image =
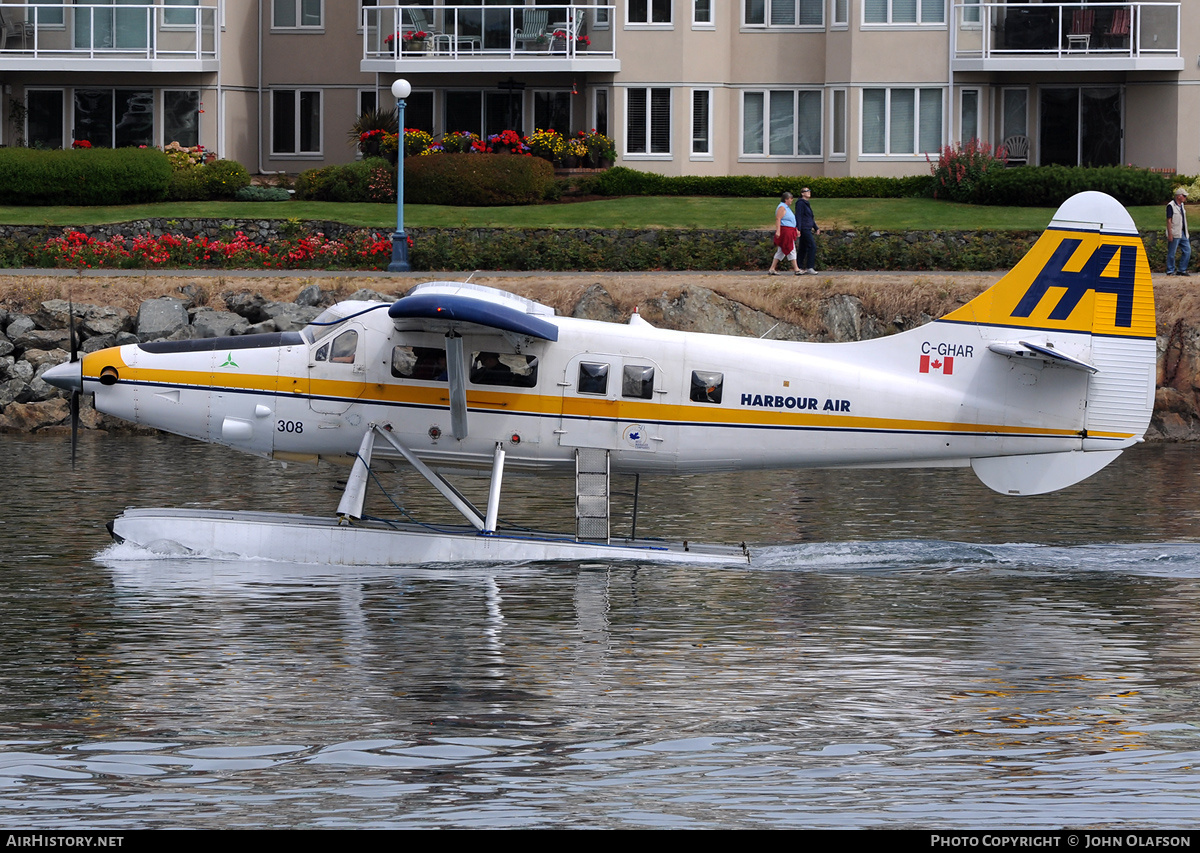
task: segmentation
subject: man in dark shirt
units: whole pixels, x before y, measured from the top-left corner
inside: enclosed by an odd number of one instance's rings
[[[815,234],[819,232],[819,228],[815,222],[814,214],[810,204],[811,190],[807,186],[801,190],[800,198],[796,205],[796,213],[800,234],[800,249],[803,253],[799,266],[804,273],[812,275],[818,274],[815,268],[817,252]]]

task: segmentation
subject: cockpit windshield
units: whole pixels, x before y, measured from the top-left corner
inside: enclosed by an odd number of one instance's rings
[[[325,310],[307,325],[301,332],[306,342],[310,344],[327,335],[341,325],[348,317],[348,312],[341,310],[337,310],[340,306],[335,305]]]

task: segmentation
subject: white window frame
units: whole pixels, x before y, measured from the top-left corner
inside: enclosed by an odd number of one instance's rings
[[[200,15],[200,0],[163,0],[164,8],[162,12],[161,25],[163,30],[173,30],[192,31],[196,28],[197,19]],[[192,21],[188,22],[171,21],[172,12],[189,11],[193,12]]]
[[[710,161],[714,159],[713,150],[713,90],[709,88],[697,88],[691,90],[689,128],[690,130],[689,159],[695,161]],[[703,95],[707,103],[707,126],[704,132],[705,149],[701,151],[695,151],[696,139],[696,103],[697,95]]]
[[[849,0],[830,0],[830,6],[828,14],[828,18],[831,30],[844,30],[849,28]]]
[[[663,160],[668,161],[672,159],[673,139],[673,88],[665,87],[629,87],[625,89],[625,117],[626,130],[624,142],[624,158],[630,160]],[[655,115],[653,108],[653,94],[657,90],[666,90],[668,94],[667,120],[668,138],[668,150],[664,152],[652,152]],[[642,93],[646,106],[645,133],[646,151],[630,151],[629,144],[630,105],[636,93]]]
[[[26,10],[27,20],[36,21],[37,28],[41,30],[64,30],[66,17],[65,8],[67,4],[66,0],[44,0],[32,8]],[[51,13],[51,19],[47,20],[43,16],[47,13]],[[53,17],[58,17],[56,22]],[[53,14],[57,10],[57,16]]]
[[[867,0],[862,0],[861,24],[864,29],[881,28],[946,28],[946,0],[913,0],[916,4],[916,21],[900,21],[894,20],[894,4],[899,0],[877,0],[886,4],[886,21],[867,21]],[[941,16],[940,20],[926,20],[927,9],[935,8],[940,2]]]
[[[750,32],[767,30],[780,31],[823,31],[825,27],[825,0],[790,0],[793,4],[793,21],[800,21],[800,2],[814,3],[821,12],[821,21],[817,23],[803,24],[799,23],[781,24],[775,24],[771,22],[771,9],[773,2],[786,4],[789,0],[760,0],[763,4],[763,20],[759,22],[752,22],[748,20],[749,14],[749,5],[752,0],[742,0],[741,21],[740,26],[742,30]]]
[[[654,21],[654,7],[656,0],[644,0],[646,7],[646,20],[636,20],[632,17],[633,7],[629,0],[625,0],[626,17],[625,26],[629,28],[669,30],[674,28],[674,0],[659,0],[659,2],[666,2],[669,14],[667,21]]]
[[[860,89],[859,110],[859,160],[895,160],[924,161],[927,153],[934,156],[945,140],[945,113],[946,95],[945,88],[932,86],[886,87],[869,86]],[[892,132],[893,96],[895,92],[913,92],[913,152],[892,152]],[[867,124],[866,109],[866,95],[868,91],[885,91],[883,125],[883,152],[866,152],[864,136]],[[939,92],[938,126],[938,141],[935,147],[927,151],[922,150],[920,141],[922,136],[921,115],[922,92]]]
[[[271,130],[270,149],[270,157],[278,158],[314,159],[323,156],[323,138],[325,126],[324,115],[326,100],[322,89],[304,88],[280,88],[271,90],[271,103],[270,126]],[[275,131],[276,97],[281,92],[289,92],[293,94],[293,131],[295,139],[295,149],[291,151],[277,151],[274,136]],[[315,93],[319,99],[317,138],[318,150],[306,150],[300,148],[301,132],[300,128],[301,120],[300,116],[302,96],[306,93]]]
[[[204,90],[200,87],[174,86],[172,87],[165,87],[156,93],[155,115],[157,136],[164,147],[173,140],[166,139],[165,119],[167,94],[171,92],[187,92],[197,94],[198,113],[197,118],[197,144],[203,144],[203,129],[198,115],[203,113],[203,104]]]
[[[833,161],[845,161],[848,156],[849,110],[849,94],[847,88],[836,88],[830,90],[829,103],[829,153],[828,160]],[[836,142],[840,125],[842,145],[840,151]],[[840,122],[837,114],[839,99],[841,103],[841,113]]]
[[[819,150],[813,154],[804,154],[796,153],[796,143],[799,130],[799,117],[798,102],[800,93],[814,93],[818,96],[819,102],[816,114],[820,123],[824,121],[824,94],[822,89],[810,87],[801,87],[789,88],[780,87],[767,89],[745,89],[741,91],[741,118],[739,124],[739,161],[808,162],[818,162],[823,160],[825,127],[819,127],[815,136]],[[770,138],[770,105],[777,93],[790,93],[792,104],[792,154],[769,154]],[[747,95],[762,95],[763,105],[762,150],[758,152],[747,152],[745,135],[746,119],[745,115]]]
[[[289,32],[324,32],[325,4],[324,0],[315,0],[319,7],[319,22],[315,24],[303,24],[303,5],[307,2],[312,2],[312,0],[271,0],[270,6],[271,22],[271,29]],[[293,3],[295,18],[295,24],[277,24],[276,19],[276,6],[278,2]]]
[[[715,6],[716,0],[692,0],[692,30],[715,30]],[[705,2],[707,18],[703,20],[700,6],[701,2]]]
[[[999,115],[1001,135],[998,143],[1002,144],[1003,140],[1013,135],[1023,135],[1029,138],[1030,134],[1029,128],[1030,92],[1029,86],[1008,86],[1001,88],[1000,111]],[[1024,126],[1018,134],[1015,128],[1006,128],[1005,123],[1007,112],[1007,101],[1009,92],[1022,92],[1025,100],[1024,121]]]
[[[377,8],[379,4],[379,0],[358,0],[358,18],[356,24],[356,32],[360,33],[363,32],[364,16],[363,12],[364,8]]]
[[[983,94],[981,88],[971,87],[964,87],[959,92],[959,109],[958,113],[959,123],[959,130],[957,138],[960,144],[965,144],[972,138],[979,139],[983,138],[981,127],[983,114]],[[969,94],[973,94],[976,99],[976,125],[972,130],[963,126],[963,119],[965,112],[965,102]]]

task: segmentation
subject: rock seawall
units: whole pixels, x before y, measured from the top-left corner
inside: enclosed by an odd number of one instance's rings
[[[834,290],[831,278],[788,302],[787,320],[708,288],[692,284],[669,287],[629,305],[616,298],[600,283],[547,300],[532,280],[506,282],[509,289],[553,303],[560,313],[590,319],[625,323],[634,307],[652,325],[680,330],[801,341],[850,341],[874,338],[923,325],[944,311],[944,305],[917,286],[906,302],[902,293],[893,294],[885,317],[877,299]],[[293,301],[270,300],[254,290],[230,289],[212,297],[202,284],[190,284],[177,288],[175,295],[145,299],[134,313],[118,307],[90,304],[73,305],[83,353],[111,346],[159,340],[181,340],[301,329],[328,305],[345,298],[391,301],[403,294],[364,289],[348,294],[309,283]],[[69,429],[67,395],[41,379],[46,369],[69,359],[68,301],[49,298],[24,311],[0,311],[0,432],[62,432]],[[1200,309],[1200,297],[1171,295],[1160,314],[1158,381],[1154,415],[1146,440],[1200,441]],[[125,433],[139,429],[126,422],[95,413],[86,394],[80,415],[83,428]],[[969,292],[956,298],[960,302],[969,298]],[[934,293],[944,301],[946,293]]]

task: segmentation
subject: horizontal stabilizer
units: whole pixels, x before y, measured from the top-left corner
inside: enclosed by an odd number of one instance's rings
[[[1083,361],[1064,354],[1054,349],[1022,340],[1018,344],[1004,343],[994,343],[988,346],[990,351],[1012,358],[1034,359],[1046,363],[1083,371],[1093,374],[1098,373],[1098,368]]]
[[[1034,495],[1055,491],[1077,483],[1101,470],[1120,455],[1120,450],[1106,451],[1071,451],[1055,453],[977,458],[970,460],[975,473],[985,485],[997,492],[1009,495]]]

